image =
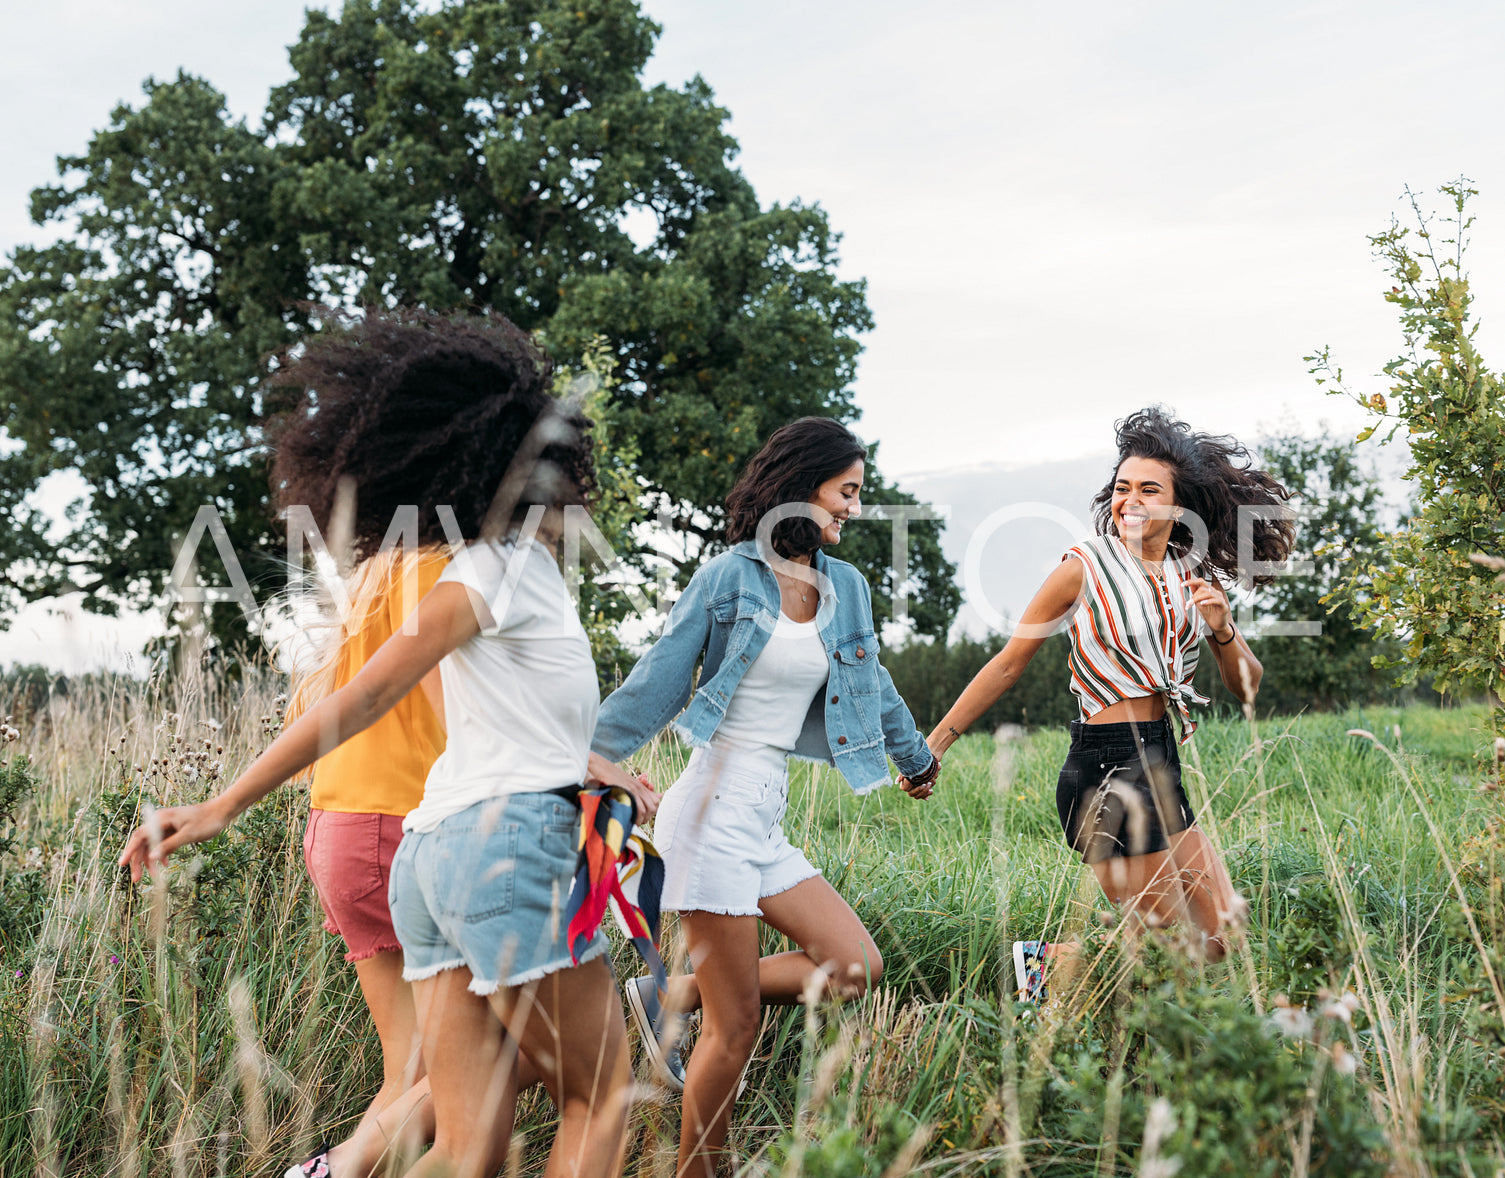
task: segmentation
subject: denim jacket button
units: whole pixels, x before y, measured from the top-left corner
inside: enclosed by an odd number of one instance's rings
[[[840,745],[845,745],[847,742],[847,738],[844,736],[839,736],[837,739],[837,743]]]
[[[857,658],[860,660],[865,658],[865,651],[862,647],[858,647],[855,653]]]
[[[833,705],[839,703],[839,695],[833,695],[830,701]]]

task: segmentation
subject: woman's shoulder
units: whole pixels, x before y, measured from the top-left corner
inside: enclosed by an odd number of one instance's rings
[[[859,584],[872,588],[866,576],[853,564],[839,558],[825,555],[823,571],[838,588],[838,595],[842,584]]]
[[[1099,557],[1110,551],[1115,541],[1113,537],[1096,533],[1079,540],[1067,549],[1062,558],[1076,557],[1080,558],[1091,557]]]
[[[690,584],[713,599],[723,592],[757,584],[759,580],[758,562],[740,550],[740,546],[734,546],[702,561],[692,574]]]

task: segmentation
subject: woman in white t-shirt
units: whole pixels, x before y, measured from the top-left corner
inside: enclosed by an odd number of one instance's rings
[[[435,1143],[408,1174],[490,1175],[505,1161],[516,1096],[518,1049],[537,1067],[561,1114],[550,1165],[586,1177],[620,1170],[631,1077],[623,1017],[600,933],[572,960],[562,910],[575,871],[578,813],[574,797],[582,783],[618,785],[632,793],[641,818],[656,811],[655,793],[589,749],[600,696],[589,645],[550,549],[562,505],[586,500],[595,483],[586,421],[549,397],[550,364],[525,333],[499,317],[452,319],[403,309],[368,315],[310,340],[279,377],[302,394],[274,432],[280,468],[307,472],[303,490],[319,518],[339,518],[338,501],[353,499],[353,547],[357,558],[370,557],[404,521],[407,542],[453,544],[452,562],[409,619],[349,682],[292,723],[226,793],[248,804],[374,722],[439,666],[447,739],[393,859],[389,899],[407,981],[412,982],[435,1113]],[[149,857],[159,863],[185,839],[166,827]]]

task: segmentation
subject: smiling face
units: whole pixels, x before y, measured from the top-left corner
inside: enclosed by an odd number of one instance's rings
[[[1120,464],[1115,479],[1110,506],[1111,518],[1120,539],[1134,551],[1150,559],[1160,559],[1168,543],[1172,529],[1180,511],[1175,504],[1172,469],[1166,464],[1150,458],[1128,457]]]
[[[808,502],[828,514],[832,519],[821,529],[822,545],[834,545],[840,542],[842,524],[847,518],[859,516],[861,510],[860,493],[865,473],[865,465],[860,459],[844,471],[822,483]],[[821,517],[817,516],[817,524]]]

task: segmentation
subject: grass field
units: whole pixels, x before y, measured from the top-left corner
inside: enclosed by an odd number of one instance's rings
[[[1501,811],[1484,711],[1415,708],[1269,722],[1205,721],[1186,759],[1190,793],[1252,909],[1247,933],[1225,965],[1200,967],[1169,932],[1130,940],[1060,839],[1052,794],[1066,734],[1046,731],[1003,743],[971,735],[953,749],[934,800],[916,804],[894,790],[858,800],[827,769],[798,768],[786,827],[873,929],[888,968],[883,984],[861,1004],[781,1011],[767,1021],[732,1140],[748,1172],[795,1175],[1505,1174],[1505,978]],[[156,689],[131,684],[74,696],[44,716],[17,716],[0,795],[0,1175],[277,1174],[316,1138],[350,1124],[379,1083],[379,1049],[337,942],[321,932],[300,857],[306,794],[287,789],[151,887],[124,884],[112,863],[143,797],[159,803],[202,797],[244,766],[277,727],[276,681]],[[1080,941],[1079,969],[1059,976],[1043,1013],[1012,1002],[1012,939]],[[678,1106],[644,1087],[628,1173],[672,1174]],[[549,1136],[550,1105],[527,1095],[511,1169],[536,1172]],[[655,779],[670,781],[684,752],[662,744],[643,759]]]

